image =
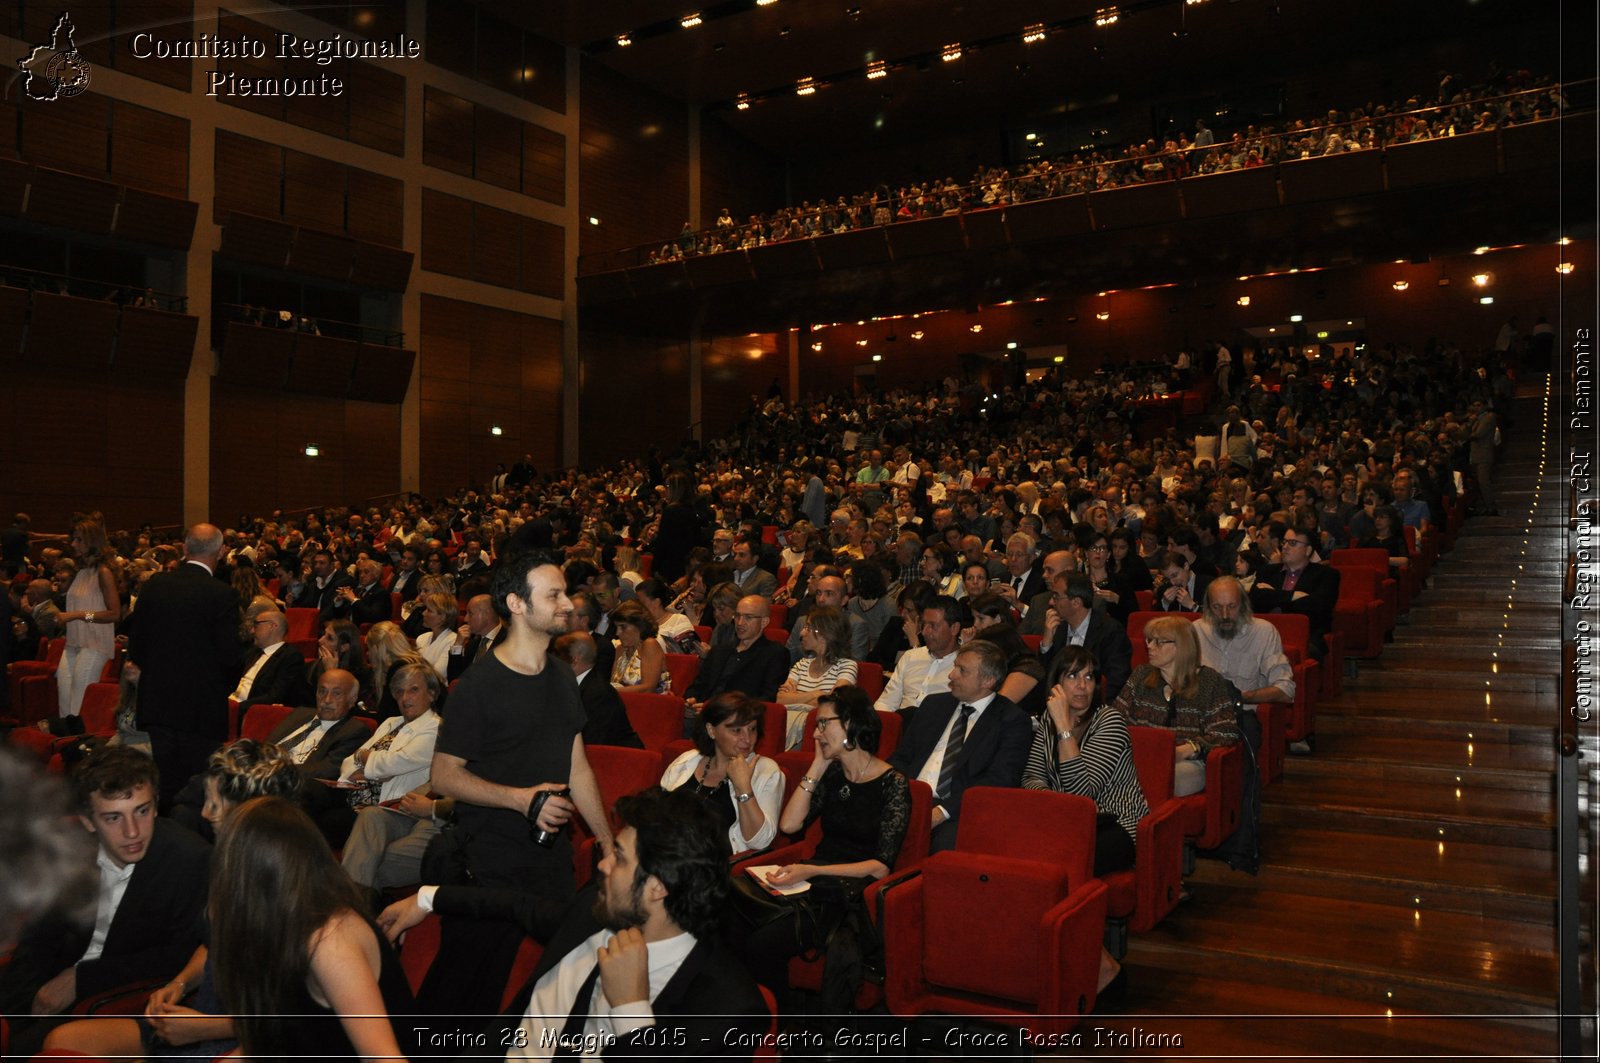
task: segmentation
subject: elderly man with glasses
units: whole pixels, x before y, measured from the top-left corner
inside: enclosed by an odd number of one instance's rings
[[[1340,575],[1336,568],[1311,561],[1319,536],[1315,526],[1297,525],[1285,531],[1281,541],[1282,563],[1263,566],[1250,590],[1251,605],[1256,613],[1282,612],[1307,615],[1310,628],[1310,652],[1320,662],[1326,655],[1325,636],[1331,627],[1340,587]]]

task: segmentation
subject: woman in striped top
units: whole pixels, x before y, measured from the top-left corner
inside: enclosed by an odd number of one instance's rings
[[[1063,647],[1054,666],[1050,692],[1022,778],[1023,787],[1076,794],[1093,799],[1101,814],[1097,832],[1094,873],[1098,876],[1134,866],[1135,840],[1139,821],[1149,810],[1134,764],[1126,718],[1118,709],[1098,707],[1098,680],[1093,654],[1082,646]]]
[[[801,621],[801,646],[807,655],[794,664],[786,680],[778,689],[775,699],[789,708],[785,750],[800,748],[805,736],[805,722],[810,710],[842,684],[855,685],[857,676],[857,664],[850,656],[850,628],[845,613],[838,608],[819,605],[810,610]]]

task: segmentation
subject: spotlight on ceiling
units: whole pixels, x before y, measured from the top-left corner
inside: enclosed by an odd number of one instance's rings
[[[703,21],[702,15],[697,12],[686,15],[680,19],[680,25],[685,29],[690,29],[701,25]]]

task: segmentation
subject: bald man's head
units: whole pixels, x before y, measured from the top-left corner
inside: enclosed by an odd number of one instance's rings
[[[213,566],[224,548],[224,535],[220,529],[210,523],[198,523],[189,529],[185,539],[185,555],[191,560],[200,561]]]
[[[589,633],[580,631],[566,634],[557,639],[553,645],[553,651],[557,657],[567,661],[575,674],[581,674],[593,668],[597,655],[596,643]]]
[[[316,692],[316,714],[320,720],[335,721],[344,719],[358,703],[359,682],[351,672],[341,669],[329,669],[322,674],[318,681]]]

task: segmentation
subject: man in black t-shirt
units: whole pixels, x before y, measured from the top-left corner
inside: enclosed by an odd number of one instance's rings
[[[494,571],[490,588],[495,610],[507,627],[506,638],[464,675],[450,697],[449,711],[439,733],[430,775],[435,791],[456,799],[457,834],[468,869],[477,885],[531,890],[560,902],[574,892],[571,847],[566,825],[577,811],[596,838],[598,857],[609,852],[612,836],[581,736],[586,719],[572,670],[548,653],[553,639],[566,632],[572,607],[561,570],[548,554],[531,552],[503,560]],[[442,928],[441,950],[418,996],[426,1011],[471,1013],[495,1011],[521,935],[500,922],[448,919]],[[527,816],[540,791],[570,789],[570,797],[548,797],[535,824]],[[535,843],[534,830],[555,834],[555,843],[547,847]]]

